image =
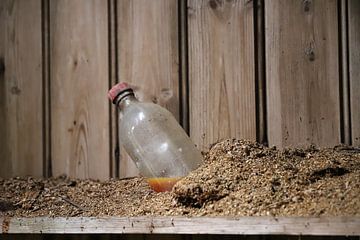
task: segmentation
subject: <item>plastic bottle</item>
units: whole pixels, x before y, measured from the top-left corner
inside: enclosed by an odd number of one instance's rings
[[[111,100],[120,110],[120,120],[119,124],[120,132],[120,142],[135,163],[139,170],[141,175],[146,178],[149,184],[154,190],[158,192],[171,190],[173,186],[181,177],[185,176],[192,170],[198,167],[202,161],[202,155],[170,112],[157,104],[137,101],[133,91],[127,83],[122,82],[113,86],[108,95]]]

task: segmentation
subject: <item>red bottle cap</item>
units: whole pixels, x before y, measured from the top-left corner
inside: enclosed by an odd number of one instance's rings
[[[115,85],[109,90],[108,95],[109,98],[113,103],[114,101],[119,94],[126,90],[128,90],[132,88],[128,85],[129,84],[125,82],[121,82]]]

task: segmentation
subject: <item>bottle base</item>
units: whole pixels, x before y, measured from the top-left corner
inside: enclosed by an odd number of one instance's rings
[[[171,191],[173,186],[176,185],[174,184],[182,178],[180,177],[162,177],[160,178],[148,178],[147,181],[150,186],[154,191],[158,192],[162,192]]]

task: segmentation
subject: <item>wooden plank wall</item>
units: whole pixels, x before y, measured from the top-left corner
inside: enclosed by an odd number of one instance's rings
[[[314,143],[323,146],[333,146],[340,143],[340,109],[338,31],[338,22],[337,1],[320,0],[316,1],[278,0],[265,3],[266,68],[268,123],[268,136],[270,145],[285,146],[304,146]]]
[[[352,144],[360,147],[360,66],[360,29],[360,1],[354,0],[348,0],[348,36],[349,72],[349,82],[350,96],[351,128]]]
[[[128,81],[133,85],[140,99],[155,102],[169,109],[183,125],[199,148],[206,150],[211,144],[227,137],[246,138],[281,147],[306,145],[331,146],[344,142],[360,146],[360,126],[360,84],[358,66],[360,62],[359,18],[360,7],[357,0],[275,0],[271,1],[255,0],[153,0],[78,0],[2,0],[0,5],[0,131],[2,138],[0,146],[1,167],[0,177],[23,175],[45,176],[66,174],[75,177],[105,179],[112,177],[128,177],[138,174],[136,169],[119,145],[117,137],[118,128],[115,109],[106,98],[107,91],[115,82]]]
[[[179,54],[178,31],[178,2],[175,0],[158,0],[154,1],[142,0],[122,0],[118,2],[118,26],[119,66],[119,80],[129,82],[134,88],[139,99],[143,101],[151,101],[165,107],[173,113],[177,120],[180,120],[179,83]],[[131,176],[137,173],[135,165],[123,149],[121,149],[120,154],[122,160],[120,166],[120,176],[125,177]]]
[[[0,160],[1,164],[0,169],[0,177],[8,177],[18,175],[25,175],[42,176],[43,172],[43,145],[42,141],[43,135],[43,110],[42,99],[43,93],[42,70],[41,9],[41,0],[30,1],[24,0],[1,0],[0,3],[0,115]]]
[[[255,87],[254,40],[253,5],[246,0],[226,1],[206,0],[200,1],[192,0],[188,2],[189,77],[190,134],[195,143],[202,149],[206,149],[209,145],[221,139],[232,137],[256,140],[256,122]]]
[[[96,0],[81,0],[77,1],[67,0],[58,1],[54,0],[50,2],[50,61],[51,115],[52,171],[55,176],[65,174],[72,177],[106,179],[110,177],[109,134],[109,106],[106,94],[108,87],[108,23],[107,6],[104,2]]]

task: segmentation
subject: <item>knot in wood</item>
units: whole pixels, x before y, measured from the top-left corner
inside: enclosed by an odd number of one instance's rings
[[[305,50],[305,55],[307,56],[308,60],[312,62],[313,61],[315,60],[315,53],[313,43],[310,43],[309,47]]]
[[[0,75],[2,75],[5,71],[5,67],[4,58],[2,57],[0,57]]]
[[[303,0],[303,8],[304,12],[309,12],[311,8],[312,1],[310,0]]]
[[[18,87],[19,86],[13,86],[11,89],[11,93],[15,95],[20,95],[21,91]]]
[[[218,7],[218,3],[217,0],[210,0],[209,3],[210,8],[215,9]]]

